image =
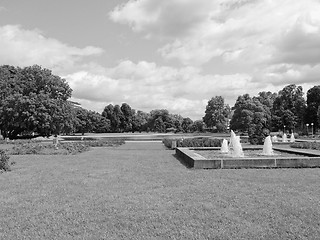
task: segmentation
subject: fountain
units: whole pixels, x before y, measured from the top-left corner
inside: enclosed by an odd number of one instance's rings
[[[236,136],[234,132],[231,129],[231,135],[230,144],[231,154],[232,157],[244,157],[244,155],[242,147],[240,141],[240,136]]]
[[[275,135],[274,135],[271,140],[273,140],[271,141],[275,143],[278,142],[278,137]]]
[[[229,153],[228,141],[225,139],[224,138],[221,146],[221,151],[220,149],[221,153]]]
[[[282,142],[288,142],[287,137],[288,136],[284,133],[282,137]]]
[[[267,136],[264,141],[263,150],[261,155],[270,156],[270,155],[274,155],[274,152],[273,151],[271,137],[269,136]]]
[[[245,146],[242,148],[240,141],[240,137],[235,135],[234,131],[231,131],[230,143],[228,148],[228,141],[224,138],[221,147],[216,148],[212,147],[206,149],[203,147],[199,148],[195,147],[185,148],[176,148],[176,155],[191,167],[206,169],[212,168],[216,169],[235,168],[276,168],[299,167],[320,167],[320,153],[313,152],[311,153],[307,153],[295,150],[287,147],[285,148],[277,146],[273,148],[272,143],[276,138],[269,136],[265,138],[264,144],[261,153],[261,146]],[[288,141],[284,134],[282,141]],[[244,156],[244,150],[246,154]]]
[[[290,141],[291,143],[295,142],[295,138],[293,133],[291,133]]]

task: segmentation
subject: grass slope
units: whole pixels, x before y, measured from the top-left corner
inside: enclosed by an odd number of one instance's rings
[[[159,143],[128,143],[118,148],[97,148],[79,155],[63,156],[44,156],[38,155],[10,156],[15,162],[12,172],[0,174],[0,239],[320,239],[320,194],[319,187],[320,169],[275,169],[201,170],[187,169],[173,156],[174,152],[166,149]]]

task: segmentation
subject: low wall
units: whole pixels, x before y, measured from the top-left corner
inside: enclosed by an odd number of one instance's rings
[[[217,148],[176,148],[176,153],[177,157],[181,159],[187,166],[192,167],[196,169],[222,169],[245,168],[286,168],[309,167],[320,167],[320,153],[310,153],[306,154],[306,151],[299,151],[284,149],[276,149],[279,151],[290,151],[290,152],[303,155],[302,157],[287,157],[267,156],[259,158],[234,158],[212,159],[208,159],[196,153],[191,150],[212,150]]]

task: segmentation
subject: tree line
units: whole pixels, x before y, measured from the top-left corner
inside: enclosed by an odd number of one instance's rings
[[[212,97],[207,104],[204,117],[200,120],[194,121],[188,117],[183,117],[178,114],[171,114],[167,109],[156,109],[147,113],[130,107],[127,103],[107,105],[101,113],[82,108],[80,104],[70,101],[72,90],[64,79],[55,75],[49,70],[37,65],[21,68],[3,64],[0,68],[0,129],[3,137],[16,138],[21,136],[34,134],[44,136],[55,134],[65,134],[93,132],[97,133],[118,132],[165,132],[169,131],[180,132],[200,132],[207,131],[226,132],[231,129],[246,132],[253,138],[259,138],[270,131],[284,131],[306,133],[306,124],[312,125],[315,132],[318,128],[320,121],[320,86],[315,86],[307,91],[306,101],[301,86],[290,84],[277,93],[267,92],[261,92],[256,96],[251,97],[248,93],[238,97],[235,104],[232,108],[226,104],[222,96]]]
[[[6,65],[0,66],[0,130],[4,138],[15,138],[26,135],[29,136],[33,134],[44,136],[48,136],[54,134],[64,134],[94,132],[98,133],[115,132],[134,132],[151,131],[155,132],[178,131],[189,132],[203,130],[203,123],[198,121],[193,122],[190,118],[184,118],[180,115],[174,114],[170,114],[168,110],[164,109],[159,109],[153,110],[149,113],[133,109],[126,103],[114,105],[110,104],[105,107],[102,113],[100,113],[82,108],[78,103],[70,101],[72,90],[64,79],[55,75],[49,70],[37,65],[22,68]]]
[[[208,127],[213,127],[219,132],[224,132],[229,127],[234,130],[246,132],[253,141],[261,142],[265,135],[268,135],[270,131],[293,132],[301,134],[308,134],[308,125],[314,133],[318,129],[320,121],[320,86],[315,86],[309,89],[305,99],[302,87],[291,84],[286,86],[277,93],[267,92],[261,92],[256,96],[251,97],[249,94],[244,94],[238,97],[234,106],[231,108],[225,103],[223,97],[219,96],[214,97],[208,102],[203,120]]]

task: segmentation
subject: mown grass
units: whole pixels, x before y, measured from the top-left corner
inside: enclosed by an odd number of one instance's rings
[[[128,143],[118,148],[99,148],[77,155],[56,156],[38,155],[10,156],[16,162],[11,172],[0,174],[0,239],[320,239],[320,193],[319,189],[320,169],[273,169],[197,170],[185,168],[174,156],[173,150],[167,150],[158,143]]]

